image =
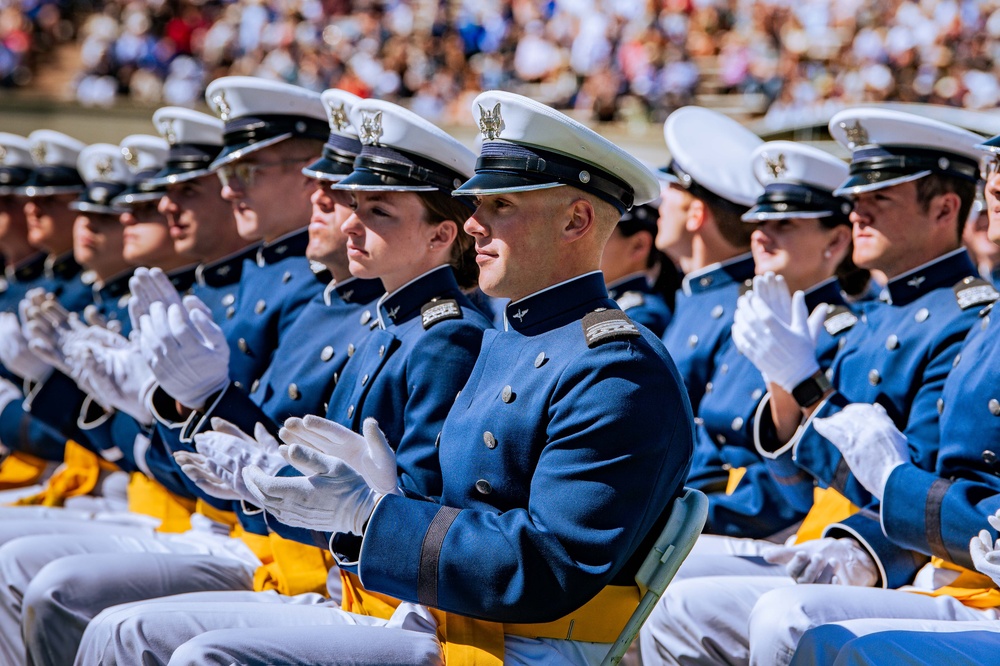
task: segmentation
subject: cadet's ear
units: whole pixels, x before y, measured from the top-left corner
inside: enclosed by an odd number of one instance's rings
[[[851,243],[853,234],[851,226],[843,225],[838,225],[832,229],[828,243],[824,253],[828,252],[833,256],[839,256],[846,255]]]
[[[936,196],[931,200],[928,211],[933,222],[936,224],[948,225],[950,228],[957,224],[957,218],[961,203],[959,195],[953,192],[946,192]]]
[[[652,234],[644,231],[640,231],[627,238],[628,244],[628,253],[630,261],[646,261],[653,246],[654,238]]]
[[[691,233],[695,233],[699,231],[705,223],[707,217],[710,213],[704,203],[704,202],[698,199],[693,199],[688,207],[685,225],[686,230]]]
[[[431,227],[433,231],[429,239],[429,244],[435,247],[444,247],[449,246],[456,240],[458,233],[458,224],[452,220],[444,220]]]
[[[566,221],[562,229],[561,234],[566,241],[573,242],[587,235],[596,224],[596,212],[591,202],[583,197],[578,197],[568,206]]]

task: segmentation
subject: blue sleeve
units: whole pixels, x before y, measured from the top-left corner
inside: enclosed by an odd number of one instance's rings
[[[643,363],[620,363],[625,343],[602,344],[589,359],[574,363],[564,372],[548,405],[544,447],[537,462],[530,465],[530,492],[526,507],[503,512],[473,508],[462,509],[396,496],[385,496],[372,516],[361,547],[359,570],[362,582],[369,589],[464,615],[502,622],[548,622],[580,607],[610,583],[636,553],[649,546],[647,540],[686,478],[692,449],[691,415],[678,383],[666,371],[660,376]]]
[[[23,400],[14,400],[6,406],[0,416],[0,442],[13,451],[18,451],[51,461],[59,461],[63,459],[66,441],[65,437],[24,410]]]
[[[862,544],[874,558],[883,587],[894,589],[911,583],[918,570],[928,561],[927,557],[915,551],[901,547],[887,537],[883,531],[876,503],[852,515],[840,522],[829,525],[824,531],[823,537],[846,538],[853,538]]]

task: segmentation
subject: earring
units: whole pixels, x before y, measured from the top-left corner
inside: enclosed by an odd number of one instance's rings
[[[832,251],[828,250],[825,250],[823,256],[825,257],[823,258],[830,259],[832,256]]]
[[[435,246],[434,247],[434,243],[430,243],[429,245],[429,249],[433,250]]]

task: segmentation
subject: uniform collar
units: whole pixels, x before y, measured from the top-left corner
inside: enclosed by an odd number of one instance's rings
[[[815,285],[804,292],[806,305],[809,313],[817,306],[824,303],[828,305],[840,305],[845,303],[842,293],[839,281],[836,277],[832,277]]]
[[[307,226],[289,233],[269,243],[264,244],[257,250],[257,263],[259,267],[276,263],[288,256],[303,256],[309,241]]]
[[[378,301],[378,316],[379,326],[384,329],[389,323],[398,325],[420,313],[420,308],[435,297],[448,292],[454,293],[460,291],[450,265],[445,264],[424,273],[391,293],[384,294]]]
[[[366,304],[385,293],[385,291],[380,279],[363,279],[354,277],[338,282],[334,281],[329,284],[324,293],[324,300],[328,306],[332,304],[332,294],[336,293],[341,301],[345,303]]]
[[[975,274],[975,269],[965,248],[958,248],[934,260],[889,280],[879,299],[894,305],[903,306],[931,291],[944,286],[950,287],[963,278]]]
[[[647,276],[644,272],[639,272],[628,275],[608,285],[607,288],[610,298],[617,299],[623,294],[630,291],[635,291],[647,293],[651,290]]]
[[[255,256],[260,247],[258,243],[208,264],[200,264],[196,269],[196,281],[201,286],[221,287],[238,282],[241,276],[243,262],[247,257]]]
[[[106,302],[116,301],[129,292],[129,281],[135,270],[131,268],[105,281],[96,281],[92,286],[93,294],[93,298],[95,305],[100,305]]]
[[[741,283],[754,276],[754,263],[751,253],[745,253],[726,261],[713,264],[688,274],[682,279],[682,289],[685,295],[690,295],[715,289],[728,284]]]
[[[5,275],[9,282],[29,282],[41,277],[44,273],[47,257],[44,253],[38,253],[28,258],[23,260],[17,264],[6,266],[5,271]]]
[[[187,266],[177,269],[166,274],[169,279],[177,291],[182,294],[190,289],[196,283],[197,264]]]
[[[45,276],[50,279],[68,280],[79,274],[82,268],[76,261],[71,250],[61,255],[50,255],[45,258],[44,269]]]
[[[601,271],[593,271],[549,287],[506,305],[504,320],[504,331],[511,329],[526,335],[543,333],[579,319],[596,307],[594,301],[604,301],[603,307],[617,307],[610,301]]]

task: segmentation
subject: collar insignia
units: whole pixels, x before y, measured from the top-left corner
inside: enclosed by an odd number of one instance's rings
[[[515,313],[512,317],[519,320],[519,322],[523,323],[523,317],[527,315],[529,311],[527,308],[523,310],[519,309],[517,313]]]

